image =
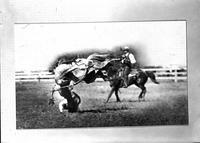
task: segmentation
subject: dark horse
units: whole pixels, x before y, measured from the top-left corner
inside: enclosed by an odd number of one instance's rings
[[[123,79],[121,75],[122,75],[123,69],[123,65],[120,59],[118,60],[114,60],[109,63],[105,68],[107,72],[107,76],[108,76],[110,82],[111,90],[106,101],[107,103],[114,92],[115,92],[115,94],[117,102],[120,102],[120,99],[118,95],[119,89],[123,87]],[[136,67],[135,75],[133,76],[129,76],[128,82],[128,86],[133,85],[133,84],[140,88],[142,90],[139,95],[138,97],[139,101],[143,99],[144,101],[145,99],[146,88],[145,85],[149,77],[155,84],[159,84],[158,80],[157,82],[156,79],[156,78],[153,72],[148,71],[144,71],[142,70],[138,67],[137,69]]]

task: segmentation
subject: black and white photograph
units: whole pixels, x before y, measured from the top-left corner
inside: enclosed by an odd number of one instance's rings
[[[199,38],[200,34],[199,15],[200,5],[199,1],[175,0],[166,1],[162,0],[108,0],[86,0],[82,1],[78,0],[52,0],[48,1],[2,0],[0,4],[0,30],[1,62],[1,130],[2,142],[8,143],[19,142],[55,142],[59,143],[64,142],[160,142],[195,142],[200,140],[199,85]]]
[[[45,24],[15,24],[15,38],[16,92],[16,129],[28,129],[84,127],[150,126],[153,125],[188,125],[188,119],[187,70],[186,53],[186,21],[156,21],[152,22],[114,22],[92,23]]]

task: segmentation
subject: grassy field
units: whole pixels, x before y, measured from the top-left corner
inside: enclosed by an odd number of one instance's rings
[[[142,102],[137,101],[140,90],[136,87],[132,86],[127,89],[120,89],[121,93],[119,95],[122,102],[116,102],[114,94],[110,99],[109,103],[105,103],[108,94],[110,90],[109,84],[104,82],[96,82],[88,85],[84,83],[82,83],[75,87],[74,90],[81,98],[80,111],[77,113],[68,113],[66,110],[63,114],[59,113],[58,106],[58,102],[60,101],[59,94],[55,92],[57,98],[55,106],[48,106],[48,100],[51,94],[50,91],[54,83],[52,82],[16,82],[16,115],[17,129],[27,129],[50,128],[61,128],[84,127],[96,127],[131,126],[139,126],[162,125],[184,125],[188,124],[188,110],[187,87],[187,82],[162,82],[158,85],[152,83],[151,81],[146,84],[147,90],[146,101]]]

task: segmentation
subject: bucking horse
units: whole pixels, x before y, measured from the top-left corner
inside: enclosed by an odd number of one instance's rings
[[[107,80],[107,76],[104,74],[106,65],[110,62],[110,55],[108,54],[91,54],[87,59],[81,58],[77,58],[77,59],[70,63],[65,63],[65,60],[61,60],[58,62],[58,66],[56,67],[54,71],[55,75],[55,83],[56,83],[52,90],[52,96],[49,101],[49,104],[52,105],[54,104],[54,96],[53,96],[55,91],[58,91],[63,98],[64,96],[64,100],[59,103],[59,108],[60,112],[63,112],[63,109],[68,109],[69,112],[77,112],[78,110],[79,104],[81,103],[81,99],[78,94],[77,94],[73,91],[72,90],[74,86],[83,81],[88,84],[93,83],[96,79],[97,78],[101,78],[105,81]]]

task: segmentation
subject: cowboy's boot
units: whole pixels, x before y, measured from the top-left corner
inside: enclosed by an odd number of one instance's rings
[[[123,86],[121,87],[126,88],[128,87],[127,79],[125,78],[123,78]]]

